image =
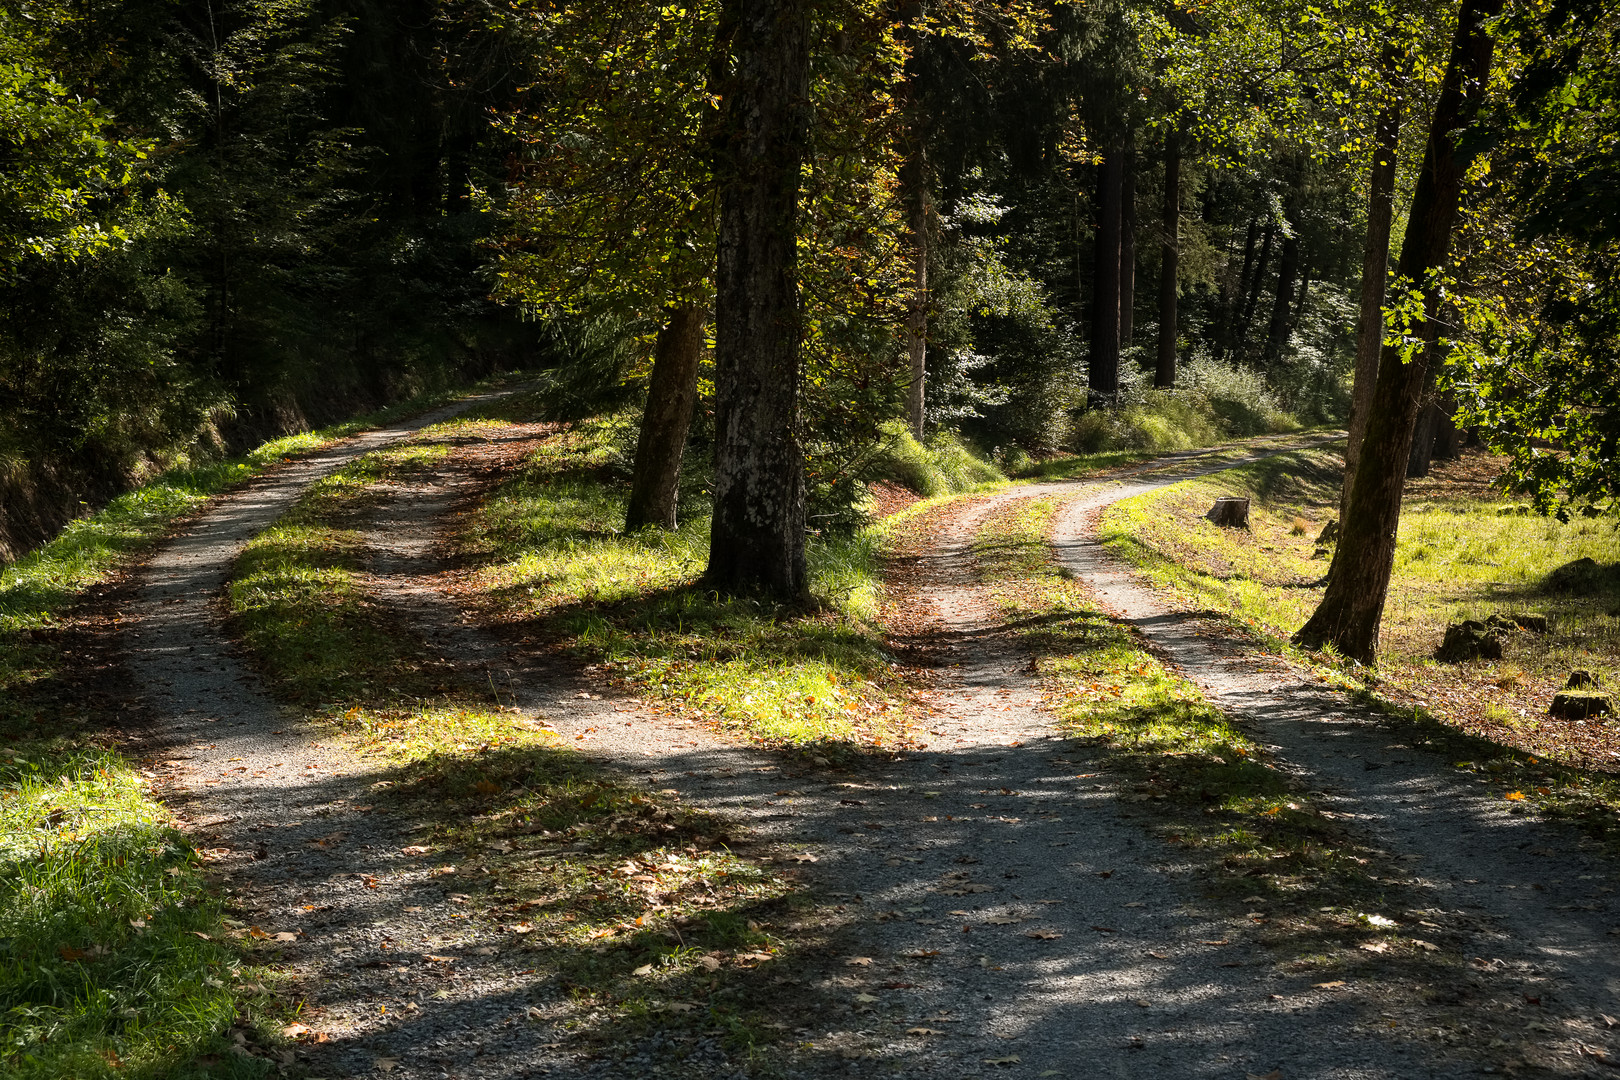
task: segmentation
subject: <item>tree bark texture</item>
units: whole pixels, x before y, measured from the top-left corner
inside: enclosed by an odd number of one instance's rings
[[[1173,132],[1167,138],[1163,196],[1161,263],[1159,290],[1159,324],[1157,356],[1155,370],[1155,387],[1165,389],[1174,387],[1177,375],[1177,317],[1179,258],[1180,179],[1181,154],[1178,135]]]
[[[625,527],[630,531],[649,526],[673,530],[677,525],[678,495],[681,466],[696,396],[697,373],[702,352],[706,312],[700,305],[685,303],[668,307],[665,324],[657,336],[647,402],[638,440]]]
[[[914,437],[920,441],[925,436],[925,417],[927,361],[926,350],[928,319],[928,193],[919,140],[915,161],[907,162],[906,171],[912,174],[906,177],[912,247],[912,287],[908,305],[906,333],[910,375],[907,404],[908,423]]]
[[[1381,111],[1377,121],[1375,149],[1369,183],[1369,196],[1360,298],[1356,355],[1345,459],[1345,475],[1341,492],[1341,521],[1348,511],[1352,482],[1358,462],[1380,358],[1384,326],[1382,308],[1386,285],[1399,137],[1400,111],[1393,105]]]
[[[762,592],[789,600],[808,592],[804,548],[806,520],[804,462],[798,438],[801,324],[796,255],[800,174],[809,132],[808,74],[809,36],[806,0],[728,0],[724,16],[732,37],[732,66],[727,75],[715,158],[720,194],[716,281],[716,450],[713,517],[707,584],[730,594]]]
[[[1352,491],[1324,596],[1315,614],[1295,636],[1296,642],[1311,647],[1333,646],[1344,655],[1370,665],[1376,659],[1380,623],[1392,571],[1406,467],[1427,365],[1422,351],[1412,362],[1404,362],[1400,349],[1384,347]],[[1472,122],[1482,100],[1495,44],[1483,24],[1502,9],[1503,0],[1464,0],[1430,131],[1397,270],[1397,279],[1425,288],[1424,332],[1433,332],[1440,302],[1435,290],[1427,287],[1430,272],[1447,263],[1467,162],[1458,154],[1453,135]]]
[[[1117,399],[1118,387],[1120,290],[1121,208],[1123,180],[1123,154],[1118,147],[1108,150],[1098,171],[1098,218],[1094,244],[1093,296],[1089,364],[1089,394],[1092,405],[1111,404]]]
[[[1130,347],[1134,333],[1135,291],[1137,245],[1136,170],[1136,154],[1134,137],[1130,137],[1123,154],[1121,188],[1120,277],[1119,343],[1122,349]]]

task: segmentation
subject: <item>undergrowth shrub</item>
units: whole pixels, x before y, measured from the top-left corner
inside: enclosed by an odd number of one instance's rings
[[[917,441],[903,422],[893,421],[883,427],[885,442],[879,451],[872,472],[873,478],[892,481],[921,496],[930,497],[967,491],[983,484],[1005,481],[1006,477],[996,465],[975,455],[950,432],[939,432],[925,443]]]
[[[1261,374],[1244,366],[1198,357],[1183,366],[1175,389],[1128,388],[1122,403],[1114,408],[1089,410],[1077,419],[1070,438],[1074,450],[1083,454],[1110,450],[1172,451],[1207,445],[1225,438],[1291,431],[1302,426],[1281,405]]]

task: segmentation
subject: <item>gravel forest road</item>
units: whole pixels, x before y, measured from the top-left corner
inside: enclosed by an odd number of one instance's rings
[[[406,432],[398,429],[298,465],[217,504],[151,560],[128,659],[166,740],[154,784],[197,835],[237,910],[269,932],[290,934],[281,963],[321,992],[327,1041],[286,1060],[311,1075],[473,1079],[540,1076],[1178,1077],[1383,1078],[1476,1076],[1529,1060],[1557,1075],[1607,1074],[1586,1049],[1612,1046],[1600,1014],[1619,1012],[1605,888],[1614,875],[1565,831],[1498,811],[1431,755],[1387,745],[1375,724],[1279,661],[1233,666],[1104,554],[1094,541],[1096,511],[1110,501],[1198,472],[1196,455],[1137,480],[1026,485],[956,503],[921,553],[914,596],[954,664],[932,695],[928,745],[872,767],[801,772],[797,762],[643,710],[552,658],[497,641],[432,584],[437,531],[477,484],[455,455],[392,492],[368,530],[373,587],[452,661],[497,678],[526,714],[544,719],[616,775],[723,814],[756,839],[811,853],[809,886],[845,912],[831,943],[833,975],[776,980],[803,997],[803,1028],[749,1060],[712,1034],[691,1042],[644,1035],[586,1055],[570,1042],[573,1025],[605,1022],[578,1012],[564,987],[538,982],[501,928],[464,917],[481,883],[438,879],[401,854],[412,823],[372,811],[374,773],[358,758],[323,745],[274,701],[234,655],[221,624],[219,597],[236,553],[319,475]],[[1251,913],[1208,901],[1187,864],[1148,833],[1119,781],[1057,733],[1016,636],[1000,623],[976,578],[970,543],[985,516],[1010,500],[1055,495],[1068,500],[1054,540],[1058,556],[1315,786],[1361,817],[1390,848],[1420,857],[1415,876],[1433,888],[1445,949],[1520,976],[1545,1005],[1503,1017],[1463,1053],[1414,1026],[1381,1019],[1377,985],[1324,989],[1281,971],[1258,941]],[[1535,888],[1565,881],[1593,894],[1592,911],[1553,910],[1567,893]]]

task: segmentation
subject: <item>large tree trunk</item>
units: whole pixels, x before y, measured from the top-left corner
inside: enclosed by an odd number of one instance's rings
[[[809,132],[808,74],[809,34],[806,0],[727,0],[725,15],[733,40],[733,69],[725,81],[720,132],[716,146],[716,174],[720,192],[716,284],[716,453],[713,520],[706,583],[728,593],[764,592],[787,599],[806,595],[804,462],[798,439],[801,325],[796,255],[800,174]]]
[[[1315,614],[1295,636],[1296,642],[1310,647],[1334,646],[1341,654],[1370,665],[1376,658],[1381,617],[1392,571],[1407,460],[1427,365],[1422,354],[1406,363],[1399,348],[1386,346],[1382,352],[1360,459],[1324,597]],[[1431,271],[1446,265],[1467,162],[1457,154],[1453,135],[1471,123],[1483,98],[1495,43],[1483,24],[1502,9],[1503,0],[1463,0],[1459,21],[1433,119],[1396,275],[1404,287],[1423,286]],[[1440,300],[1434,289],[1425,289],[1424,333],[1435,324]]]
[[[625,528],[631,531],[648,526],[673,530],[677,524],[678,493],[681,465],[696,395],[697,374],[702,351],[706,311],[698,304],[684,303],[670,306],[666,311],[667,321],[657,336],[647,402],[638,440]]]
[[[1176,349],[1179,258],[1180,180],[1181,157],[1178,133],[1172,132],[1167,136],[1162,214],[1163,233],[1159,290],[1159,332],[1154,385],[1159,388],[1172,388],[1175,384],[1177,373],[1177,354]]]
[[[1352,482],[1358,462],[1380,358],[1384,326],[1382,310],[1386,283],[1399,135],[1400,111],[1393,105],[1379,112],[1373,161],[1369,182],[1369,196],[1360,301],[1356,356],[1345,460],[1345,473],[1341,493],[1341,521],[1348,511]]]
[[[928,194],[920,141],[912,160],[907,162],[903,173],[908,193],[910,225],[912,244],[912,292],[908,304],[906,335],[911,383],[908,388],[907,415],[912,434],[920,441],[925,435],[926,350],[928,315]]]
[[[1130,137],[1124,150],[1121,194],[1119,343],[1122,349],[1131,346],[1134,333],[1137,225],[1136,188],[1136,155],[1134,137]]]
[[[1089,396],[1092,406],[1111,404],[1118,398],[1121,214],[1123,178],[1123,153],[1116,146],[1107,152],[1098,171],[1098,202],[1099,214],[1094,244],[1093,294],[1089,367]]]

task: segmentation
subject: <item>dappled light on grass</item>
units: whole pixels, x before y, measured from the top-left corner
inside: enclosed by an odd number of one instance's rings
[[[222,1056],[219,1069],[200,1067],[192,1075],[261,1075],[260,1063],[236,1059],[222,1033],[236,1016],[245,973],[233,950],[217,942],[219,905],[207,891],[190,845],[166,823],[166,813],[148,799],[140,780],[116,754],[85,750],[53,756],[43,764],[17,752],[0,753],[0,1071],[13,1078],[162,1077],[210,1052]]]
[[[1059,499],[1047,498],[1012,503],[988,518],[975,543],[982,575],[1009,624],[1019,628],[1042,680],[1055,698],[1055,709],[1065,733],[1101,746],[1111,767],[1131,778],[1137,797],[1159,809],[1162,836],[1222,868],[1235,888],[1287,895],[1292,902],[1354,894],[1366,886],[1366,854],[1273,764],[1263,749],[1206,700],[1196,686],[1167,669],[1129,628],[1099,612],[1085,588],[1063,576],[1053,561],[1049,538]]]
[[[609,427],[589,424],[543,442],[520,471],[491,494],[462,540],[483,565],[470,576],[473,601],[485,603],[497,618],[534,622],[546,635],[565,640],[638,691],[668,701],[688,714],[772,743],[885,743],[898,738],[903,714],[899,685],[874,622],[880,594],[876,571],[879,541],[874,534],[813,539],[808,557],[817,605],[795,611],[744,598],[724,598],[702,588],[699,578],[708,558],[708,520],[692,512],[674,532],[622,533],[625,493],[607,469]]]

